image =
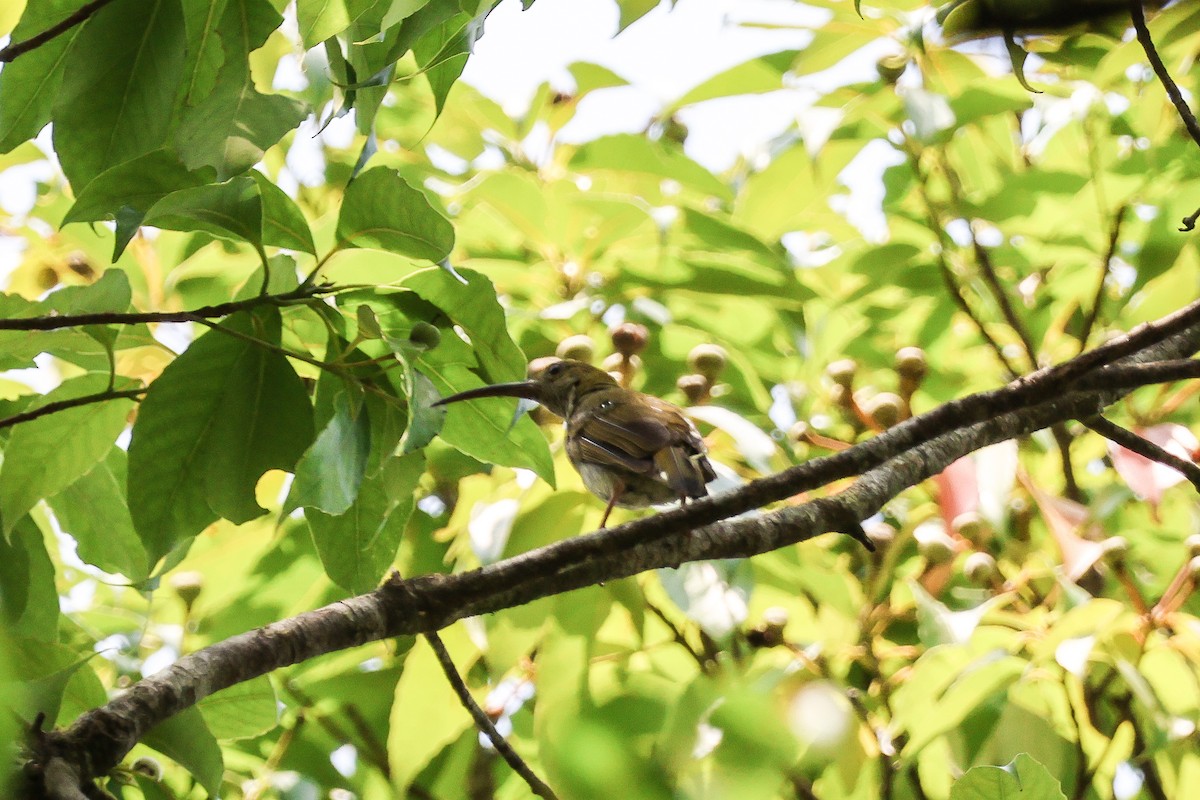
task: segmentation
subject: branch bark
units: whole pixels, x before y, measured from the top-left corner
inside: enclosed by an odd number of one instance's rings
[[[37,331],[46,331],[91,325],[129,324],[171,322],[192,322],[204,319],[215,319],[224,317],[239,311],[266,305],[287,305],[303,301],[335,291],[334,287],[322,284],[303,284],[298,288],[286,293],[257,295],[246,299],[202,307],[193,310],[161,312],[101,312],[71,315],[48,315],[32,317],[0,319],[0,330]]]
[[[1200,301],[1166,318],[1147,325],[1061,365],[1034,373],[999,389],[962,398],[907,421],[862,444],[751,483],[734,492],[709,498],[658,515],[566,540],[470,572],[390,580],[379,589],[230,638],[182,658],[172,666],[139,682],[104,706],[84,714],[67,730],[44,734],[28,768],[35,773],[61,760],[86,782],[111,770],[152,726],[215,692],[264,673],[326,653],[389,637],[435,631],[459,619],[509,607],[601,582],[694,560],[751,556],[810,539],[825,532],[849,530],[904,490],[940,472],[953,461],[981,447],[1074,419],[1091,419],[1127,393],[1138,364],[1153,373],[1157,362],[1170,363],[1169,380],[1179,374],[1180,360],[1200,350],[1200,305]],[[844,492],[773,511],[732,519],[735,515],[856,474],[860,477]],[[1126,380],[1106,381],[1106,368],[1119,372]]]

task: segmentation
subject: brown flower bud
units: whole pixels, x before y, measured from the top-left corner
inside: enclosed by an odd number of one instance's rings
[[[576,334],[568,337],[561,341],[556,350],[556,355],[561,358],[580,361],[590,363],[594,357],[594,343],[590,336],[583,334]]]
[[[865,405],[864,411],[871,417],[879,428],[886,429],[895,425],[907,416],[907,405],[900,396],[890,392],[882,392],[869,400]]]
[[[973,552],[963,562],[963,573],[967,580],[974,584],[982,586],[990,585],[998,574],[998,568],[995,559],[989,554],[985,552]]]
[[[631,357],[641,352],[647,345],[649,334],[647,327],[637,323],[626,322],[614,327],[610,332],[612,343],[615,350],[622,355]]]
[[[727,363],[727,352],[717,344],[701,344],[693,348],[688,355],[688,364],[693,371],[706,378],[711,382],[715,381],[724,370]]]
[[[851,389],[853,385],[857,371],[857,363],[851,359],[842,359],[830,363],[826,369],[826,374],[835,385],[840,386],[846,389]]]
[[[692,405],[701,404],[708,400],[711,386],[709,381],[704,375],[696,374],[687,374],[680,377],[676,383],[677,388],[682,392]]]

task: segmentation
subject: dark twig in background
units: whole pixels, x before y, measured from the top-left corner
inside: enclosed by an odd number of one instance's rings
[[[1137,37],[1151,65],[1194,142],[1200,146],[1200,124],[1183,97],[1179,89],[1158,53],[1149,31],[1141,0],[1131,0],[1129,5],[1134,29]],[[1193,230],[1200,215],[1200,208],[1195,213],[1183,219],[1179,230],[1184,232]]]
[[[19,42],[13,42],[0,51],[0,63],[8,63],[24,53],[31,51],[60,35],[71,28],[83,22],[93,14],[113,0],[92,0],[47,30]]]
[[[533,793],[547,800],[557,800],[557,796],[532,770],[499,732],[489,716],[475,701],[458,672],[444,644],[436,632],[429,631],[425,635],[443,671],[463,706],[471,716],[477,728],[487,736],[496,750],[516,773],[526,782]]]
[[[1123,204],[1115,211],[1110,229],[1108,246],[1101,262],[1101,268],[1092,302],[1079,337],[1079,353],[1084,351],[1097,321],[1103,304],[1105,287],[1111,272],[1112,261],[1115,257],[1123,222],[1129,206]]]
[[[104,402],[117,399],[136,398],[147,392],[145,388],[124,390],[113,390],[52,402],[32,410],[20,413],[0,420],[0,429],[12,426],[58,412],[95,403]]]
[[[102,312],[72,315],[52,315],[33,317],[0,319],[0,330],[45,331],[93,325],[156,323],[165,322],[190,322],[199,319],[212,319],[224,317],[236,312],[266,305],[289,305],[333,292],[335,288],[328,285],[303,285],[289,292],[272,295],[258,295],[242,300],[201,307],[193,310],[162,312]]]
[[[1177,470],[1200,491],[1200,466],[1170,453],[1158,445],[1100,416],[1081,420],[1086,427],[1107,439],[1125,448],[1146,458]]]

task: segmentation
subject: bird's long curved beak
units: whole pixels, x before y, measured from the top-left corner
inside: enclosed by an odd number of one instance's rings
[[[539,401],[537,384],[531,381],[496,384],[477,388],[458,393],[441,399],[431,404],[435,407],[466,400],[490,397],[512,397],[521,398],[533,401]]]

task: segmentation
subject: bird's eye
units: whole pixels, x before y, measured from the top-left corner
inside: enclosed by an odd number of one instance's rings
[[[564,366],[561,362],[557,362],[547,367],[547,374],[551,377],[555,377],[561,373],[564,367]]]

